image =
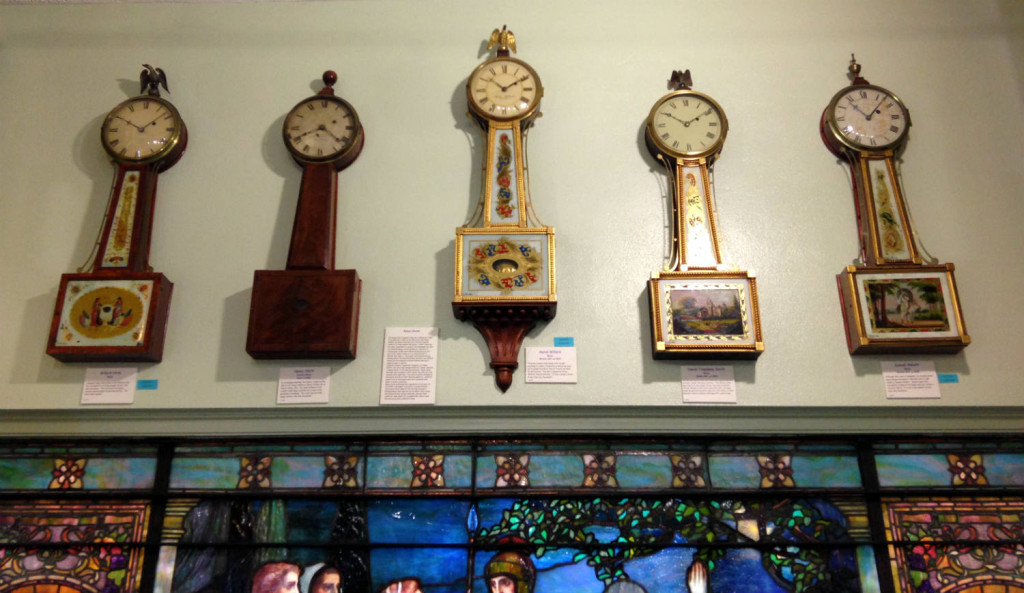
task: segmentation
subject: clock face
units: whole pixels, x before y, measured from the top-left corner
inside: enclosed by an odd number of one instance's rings
[[[897,98],[886,90],[879,87],[865,85],[846,88],[834,97],[827,112],[830,127],[834,136],[842,143],[853,148],[870,150],[888,148],[900,142],[905,136],[909,126],[908,112]]]
[[[346,154],[353,148],[361,146],[362,129],[355,111],[349,104],[340,98],[329,96],[316,96],[303,101],[294,107],[285,118],[283,129],[284,140],[287,148],[299,161],[318,162],[333,161]]]
[[[470,107],[479,114],[487,119],[508,120],[520,119],[532,115],[538,106],[543,92],[540,81],[535,71],[526,63],[516,59],[500,57],[487,61],[476,68],[469,78],[467,85],[467,94]]]
[[[178,144],[182,135],[183,123],[176,109],[169,103],[157,97],[141,96],[126,101],[117,106],[107,115],[101,130],[101,137],[104,148],[116,161],[141,163],[156,161],[167,156]]]
[[[716,102],[705,95],[692,91],[685,90],[672,93],[663,98],[652,108],[647,121],[647,134],[657,151],[677,157],[697,157],[715,154],[720,150],[727,132],[728,126],[724,113]]]

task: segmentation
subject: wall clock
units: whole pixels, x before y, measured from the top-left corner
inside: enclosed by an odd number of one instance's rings
[[[149,258],[158,174],[174,165],[184,152],[188,136],[185,124],[175,107],[158,93],[160,85],[167,91],[167,78],[162,69],[146,65],[140,76],[140,95],[122,102],[109,112],[102,125],[100,140],[116,167],[111,197],[97,246],[97,253],[89,271],[62,275],[47,347],[48,354],[64,362],[156,362],[161,361],[173,284],[162,274],[153,272]]]
[[[518,365],[518,354],[524,337],[539,321],[552,319],[556,312],[555,251],[555,232],[553,227],[542,225],[533,211],[527,176],[525,140],[528,131],[538,116],[543,87],[535,70],[527,63],[510,56],[516,49],[514,35],[505,28],[493,31],[487,49],[497,48],[496,56],[477,66],[468,79],[466,91],[470,117],[480,126],[486,138],[481,199],[475,215],[466,225],[457,229],[455,247],[455,281],[453,311],[457,319],[472,322],[488,343],[497,386],[503,391],[507,390]]]
[[[933,265],[924,262],[917,246],[897,169],[897,157],[905,148],[911,123],[909,109],[888,89],[871,84],[860,76],[861,66],[852,58],[848,69],[853,81],[833,96],[820,119],[820,132],[827,149],[850,165],[858,223],[862,265],[850,265],[837,276],[847,335],[848,348],[851,354],[881,353],[955,353],[971,343],[963,321],[952,264]]]
[[[672,91],[658,100],[651,109],[646,122],[645,137],[649,152],[664,165],[669,178],[669,195],[672,213],[672,250],[670,262],[663,271],[654,273],[648,283],[651,314],[653,358],[756,358],[764,350],[757,297],[756,279],[753,272],[735,270],[724,264],[719,244],[719,226],[714,205],[713,167],[720,153],[728,131],[728,121],[720,105],[708,95],[691,89],[692,81],[688,70],[684,72],[674,71],[670,80]]]
[[[285,147],[303,171],[286,270],[261,270],[255,272],[246,351],[256,359],[286,359],[303,358],[350,359],[356,357],[361,282],[355,270],[335,270],[335,237],[337,206],[337,173],[354,162],[362,150],[364,138],[363,129],[355,109],[334,93],[333,86],[337,81],[336,72],[326,71],[323,75],[324,88],[316,95],[302,100],[286,114],[282,131]]]

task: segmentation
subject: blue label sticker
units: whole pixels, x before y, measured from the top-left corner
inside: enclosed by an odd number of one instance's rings
[[[574,347],[574,338],[570,337],[554,337],[554,347]]]
[[[939,384],[948,383],[959,383],[959,379],[958,374],[954,373],[938,373],[937,375]]]
[[[152,380],[137,380],[136,389],[139,390],[154,390],[158,389],[158,380],[154,379]]]

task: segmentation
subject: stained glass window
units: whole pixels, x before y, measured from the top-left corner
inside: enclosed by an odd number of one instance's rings
[[[424,439],[395,441],[372,439],[147,442],[64,445],[17,442],[0,445],[0,593],[131,593],[139,591],[166,593],[417,593],[931,593],[935,592],[1024,593],[1024,448],[1016,438],[950,440],[816,437],[776,439]]]

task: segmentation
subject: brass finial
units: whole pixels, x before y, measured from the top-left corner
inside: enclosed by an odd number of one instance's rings
[[[165,90],[169,92],[166,75],[163,70],[144,63],[143,65],[145,69],[140,73],[140,94],[145,94],[159,97],[159,87],[162,86]]]
[[[502,30],[494,29],[491,35],[487,46],[488,50],[492,49],[495,45],[498,45],[498,54],[508,55],[509,51],[516,52],[516,43],[514,34],[507,30],[507,25],[503,25]]]
[[[852,80],[852,84],[856,85],[863,84],[868,84],[868,81],[860,76],[861,69],[862,69],[860,64],[856,62],[855,55],[851,52],[851,59],[848,68]]]
[[[669,88],[672,90],[690,90],[692,87],[692,78],[689,70],[688,69],[684,71],[673,70],[669,83]]]

